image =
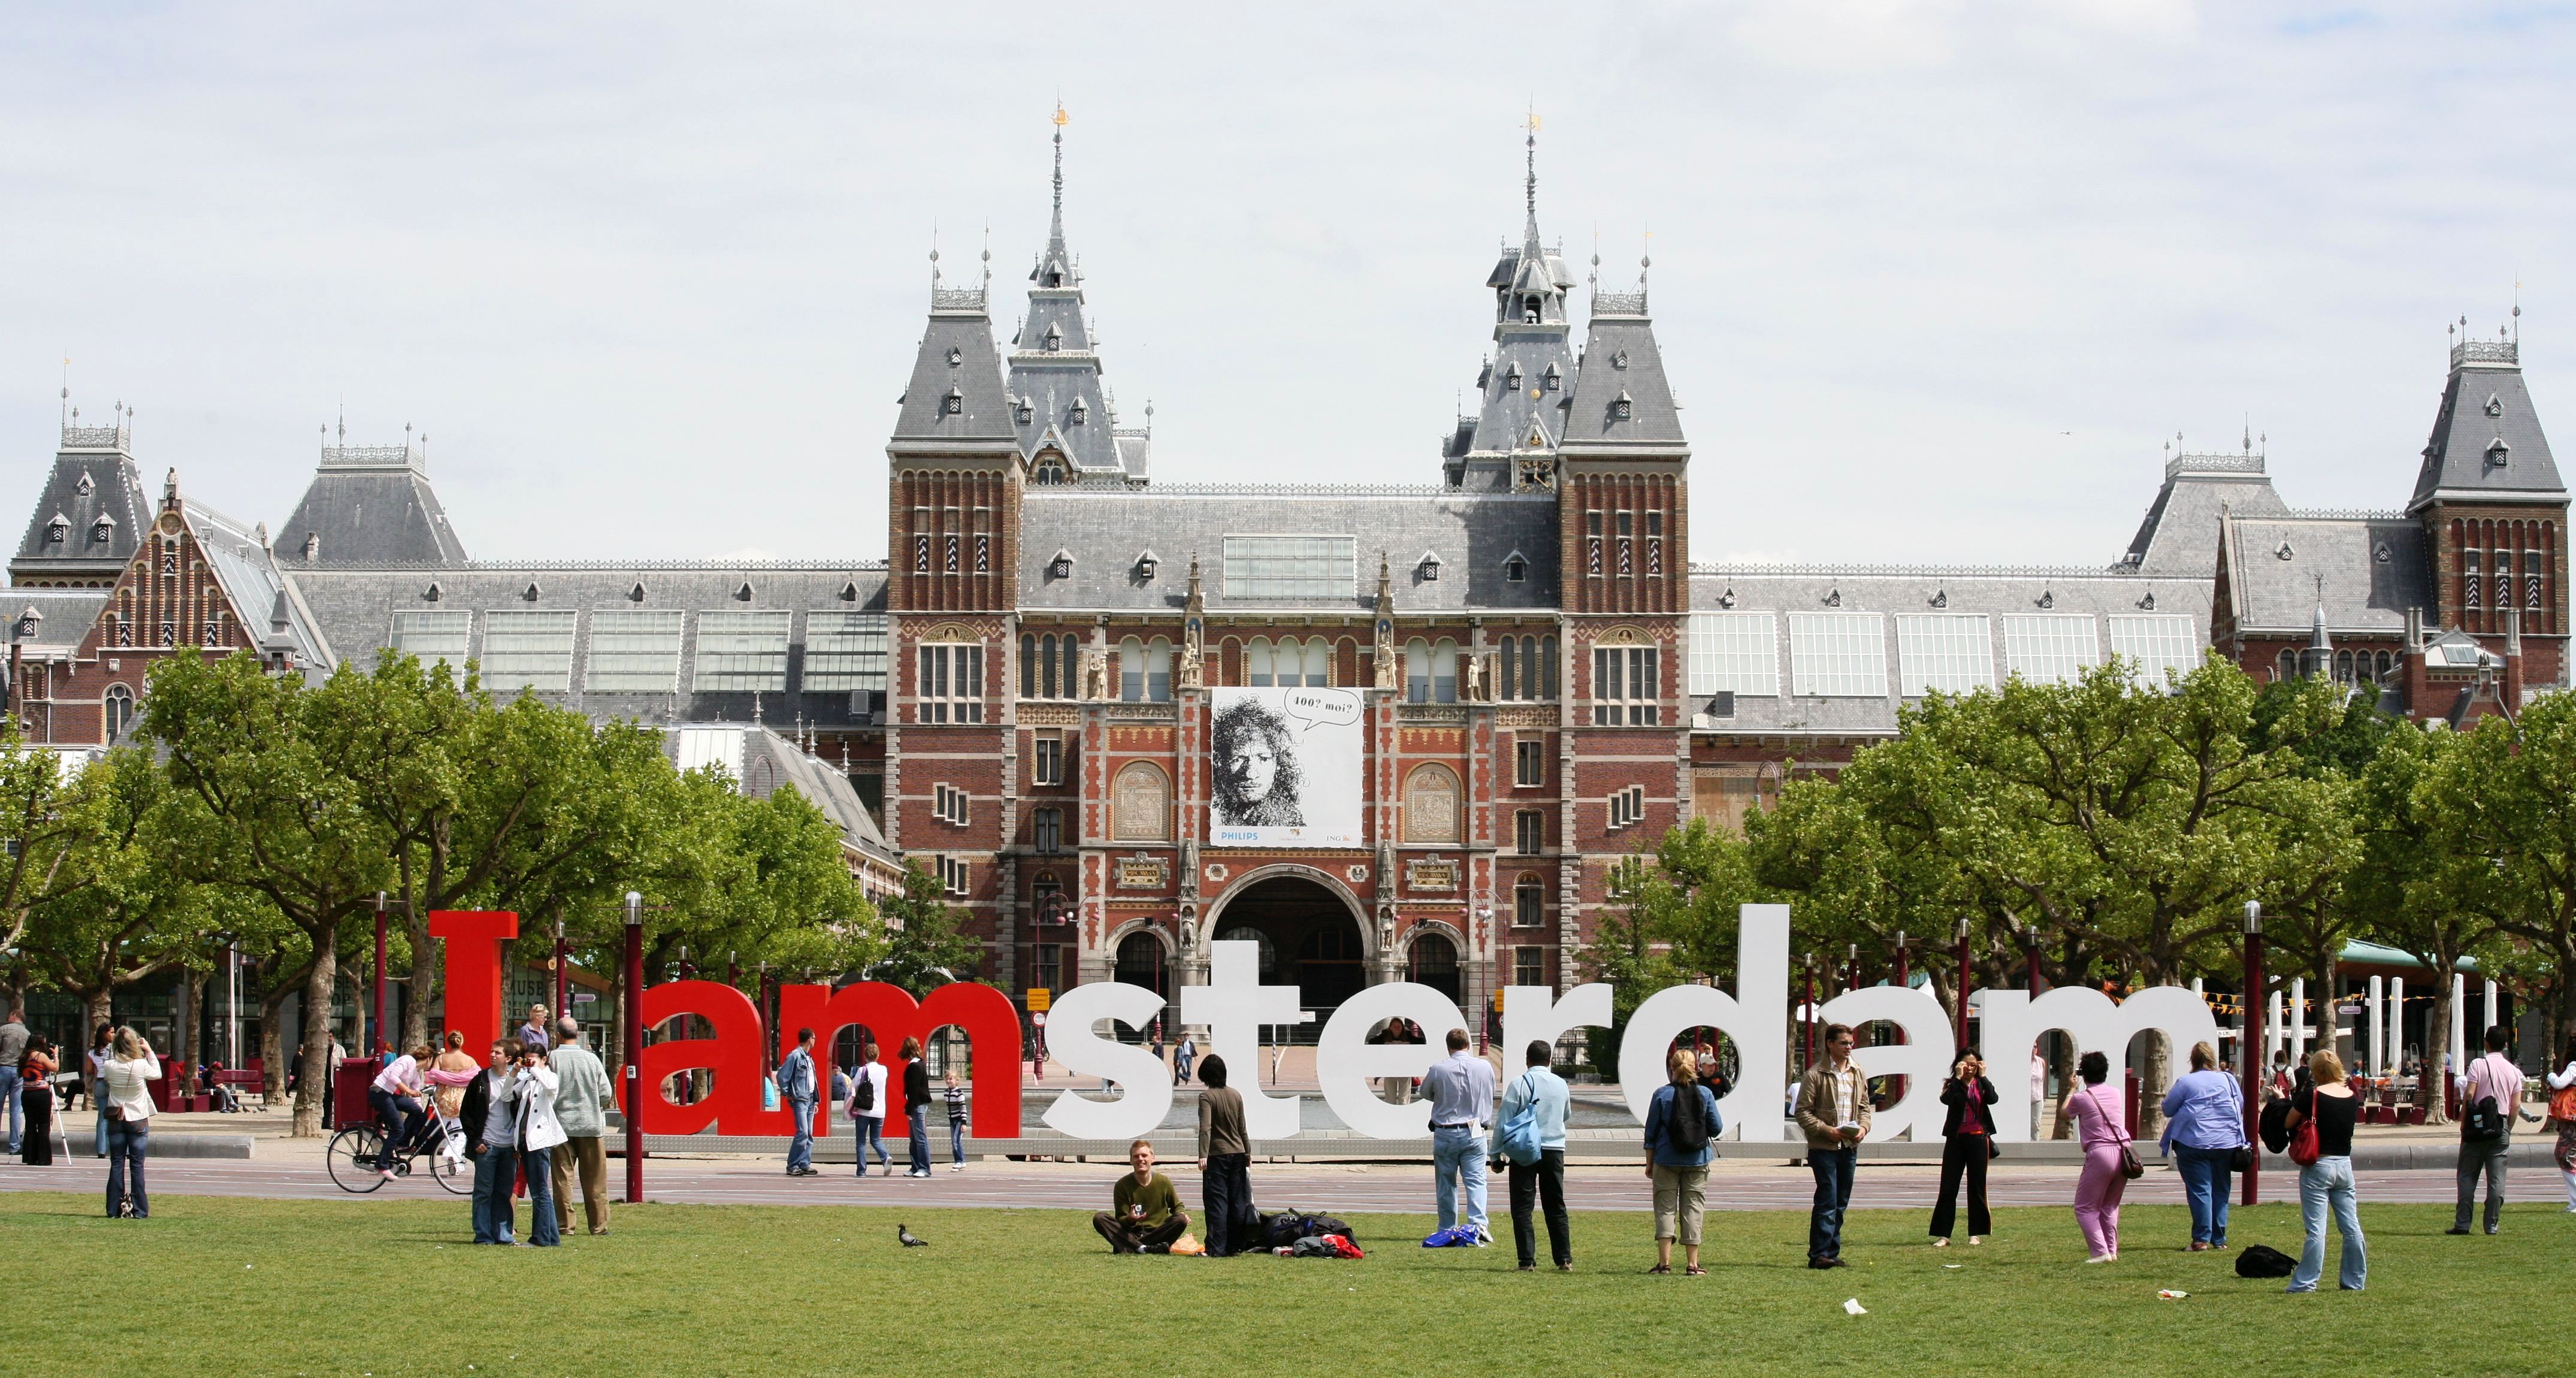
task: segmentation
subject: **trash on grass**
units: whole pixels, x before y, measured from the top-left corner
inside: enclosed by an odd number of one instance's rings
[[[1855,1317],[1867,1314],[1866,1308],[1862,1307],[1855,1297],[1846,1300],[1843,1306],[1847,1314]]]
[[[2184,1291],[2169,1289],[2163,1289],[2158,1291],[2157,1295],[2159,1299],[2168,1300],[2180,1300],[2188,1297],[2189,1293]]]

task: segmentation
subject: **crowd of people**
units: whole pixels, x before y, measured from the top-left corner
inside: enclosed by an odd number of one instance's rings
[[[870,1154],[876,1157],[881,1175],[895,1175],[883,1137],[895,1087],[900,1087],[908,1141],[907,1177],[926,1178],[934,1175],[927,1113],[934,1102],[921,1039],[908,1036],[899,1047],[897,1067],[887,1067],[875,1042],[862,1043],[860,1064],[854,1069],[833,1069],[829,1088],[833,1104],[840,1106],[854,1128],[856,1177],[866,1178]],[[786,1168],[788,1176],[819,1176],[812,1164],[813,1137],[824,1089],[818,1078],[814,1029],[799,1028],[794,1048],[782,1059],[772,1081],[791,1116],[791,1143]],[[952,1171],[964,1171],[964,1132],[968,1093],[952,1067],[946,1072],[942,1092],[948,1119]]]

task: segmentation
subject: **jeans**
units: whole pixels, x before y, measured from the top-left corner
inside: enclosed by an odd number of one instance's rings
[[[854,1120],[856,1176],[865,1177],[869,1149],[873,1146],[882,1169],[890,1172],[891,1164],[882,1140],[883,1117],[862,1115]]]
[[[519,1157],[516,1148],[508,1146],[487,1146],[480,1158],[474,1159],[473,1205],[474,1243],[508,1245],[514,1238],[514,1169]]]
[[[138,1218],[148,1218],[148,1195],[145,1178],[145,1161],[148,1149],[149,1120],[133,1122],[110,1121],[108,1139],[110,1164],[105,1201],[107,1215],[112,1218],[122,1215],[129,1198],[128,1173],[130,1168],[132,1214]]]
[[[22,1115],[21,1100],[22,1078],[16,1067],[0,1068],[0,1098],[5,1098],[8,1124],[7,1139],[7,1152],[13,1156],[22,1152]]]
[[[812,1099],[796,1099],[788,1102],[793,1122],[793,1136],[786,1163],[787,1172],[798,1173],[811,1169],[813,1144],[813,1126],[816,1104]]]
[[[2287,1291],[2296,1293],[2317,1291],[2324,1269],[2325,1237],[2329,1205],[2342,1240],[2339,1284],[2346,1290],[2363,1290],[2366,1280],[2366,1258],[2364,1236],[2358,1219],[2356,1190],[2349,1156],[2324,1157],[2301,1170],[2299,1187],[2306,1238]]]
[[[931,1168],[931,1151],[926,1122],[927,1106],[917,1106],[909,1109],[907,1113],[909,1145],[910,1171],[918,1175],[929,1175]]]
[[[1526,1267],[1535,1265],[1535,1234],[1532,1206],[1542,1204],[1553,1262],[1561,1266],[1571,1265],[1570,1230],[1564,1195],[1564,1149],[1543,1149],[1537,1164],[1510,1163],[1507,1174],[1515,1244],[1520,1265]]]
[[[2480,1176],[2486,1179],[2484,1227],[2488,1233],[2497,1232],[2505,1199],[2507,1159],[2511,1135],[2505,1134],[2489,1141],[2462,1141],[2457,1158],[2457,1200],[2454,1227],[2463,1230],[2470,1227]]]
[[[1808,1149],[1807,1160],[1815,1182],[1808,1252],[1810,1259],[1839,1257],[1840,1233],[1853,1188],[1857,1152],[1856,1145],[1835,1149]]]
[[[1259,1240],[1253,1231],[1254,1207],[1248,1179],[1248,1154],[1215,1154],[1207,1158],[1202,1187],[1206,1234],[1204,1244],[1207,1257],[1223,1257],[1257,1247]]]
[[[1176,1078],[1179,1083],[1186,1084],[1191,1080],[1193,1063],[1194,1059],[1187,1055],[1178,1055],[1175,1062]]]
[[[2226,1245],[2235,1148],[2204,1149],[2175,1144],[2172,1150],[2183,1182],[2191,1216],[2193,1242],[2219,1247]]]
[[[1488,1234],[1486,1157],[1486,1137],[1474,1126],[1458,1127],[1434,1127],[1433,1136],[1435,1171],[1435,1196],[1440,1229],[1449,1229],[1460,1223],[1457,1198],[1460,1181],[1464,1181],[1466,1200],[1465,1221],[1483,1235]]]
[[[531,1210],[531,1237],[528,1242],[537,1247],[556,1247],[560,1241],[560,1231],[556,1213],[549,1157],[550,1149],[527,1149],[520,1152]],[[562,1145],[550,1152],[562,1152]]]
[[[1980,1238],[1992,1233],[1987,1187],[1988,1165],[1993,1155],[1988,1134],[1960,1134],[1945,1138],[1936,1203],[1929,1226],[1929,1237],[1948,1240],[1955,1230],[1958,1197],[1963,1184],[1966,1190],[1970,1237]]]
[[[964,1160],[963,1141],[965,1134],[966,1121],[963,1117],[952,1115],[948,1121],[952,1159],[952,1163],[962,1165]]]
[[[396,1153],[407,1146],[424,1117],[420,1102],[409,1097],[395,1095],[380,1088],[369,1089],[369,1103],[377,1118],[385,1127],[384,1152],[377,1166],[381,1169],[391,1169]]]

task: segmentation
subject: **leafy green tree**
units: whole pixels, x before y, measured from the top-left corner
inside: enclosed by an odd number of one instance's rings
[[[887,936],[884,955],[867,970],[869,978],[897,985],[917,996],[951,980],[976,980],[982,952],[981,944],[961,930],[962,914],[945,903],[942,881],[915,864],[907,863],[904,893],[882,906]]]
[[[1614,865],[1607,879],[1608,904],[1598,911],[1593,939],[1578,954],[1585,981],[1607,983],[1612,987],[1613,1019],[1609,1027],[1592,1026],[1586,1029],[1586,1050],[1591,1064],[1603,1077],[1617,1077],[1622,1041],[1630,1015],[1653,992],[1679,979],[1670,947],[1662,935],[1675,926],[1686,902],[1682,888],[1642,855],[1630,855]],[[1688,861],[1687,851],[1676,858]]]
[[[2549,1056],[2554,1058],[2576,1035],[2576,994],[2571,994],[2568,973],[2576,973],[2576,695],[2552,694],[2529,704],[2514,721],[2499,715],[2483,718],[2472,733],[2451,735],[2450,749],[2437,755],[2422,784],[2423,797],[2441,830],[2441,852],[2452,860],[2455,894],[2519,950],[2481,953],[2490,972],[2510,962],[2556,978]]]
[[[22,942],[37,978],[83,1002],[85,1025],[110,1021],[115,991],[187,963],[189,955],[212,924],[211,898],[180,869],[170,827],[173,802],[165,779],[148,751],[126,746],[83,769],[61,800],[71,842],[56,859],[62,894],[36,911]]]

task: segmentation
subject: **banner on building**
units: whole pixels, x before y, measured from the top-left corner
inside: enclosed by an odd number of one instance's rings
[[[1237,687],[1212,690],[1210,839],[1219,846],[1354,848],[1363,846],[1361,815],[1363,744],[1361,695],[1349,689],[1296,687]]]

